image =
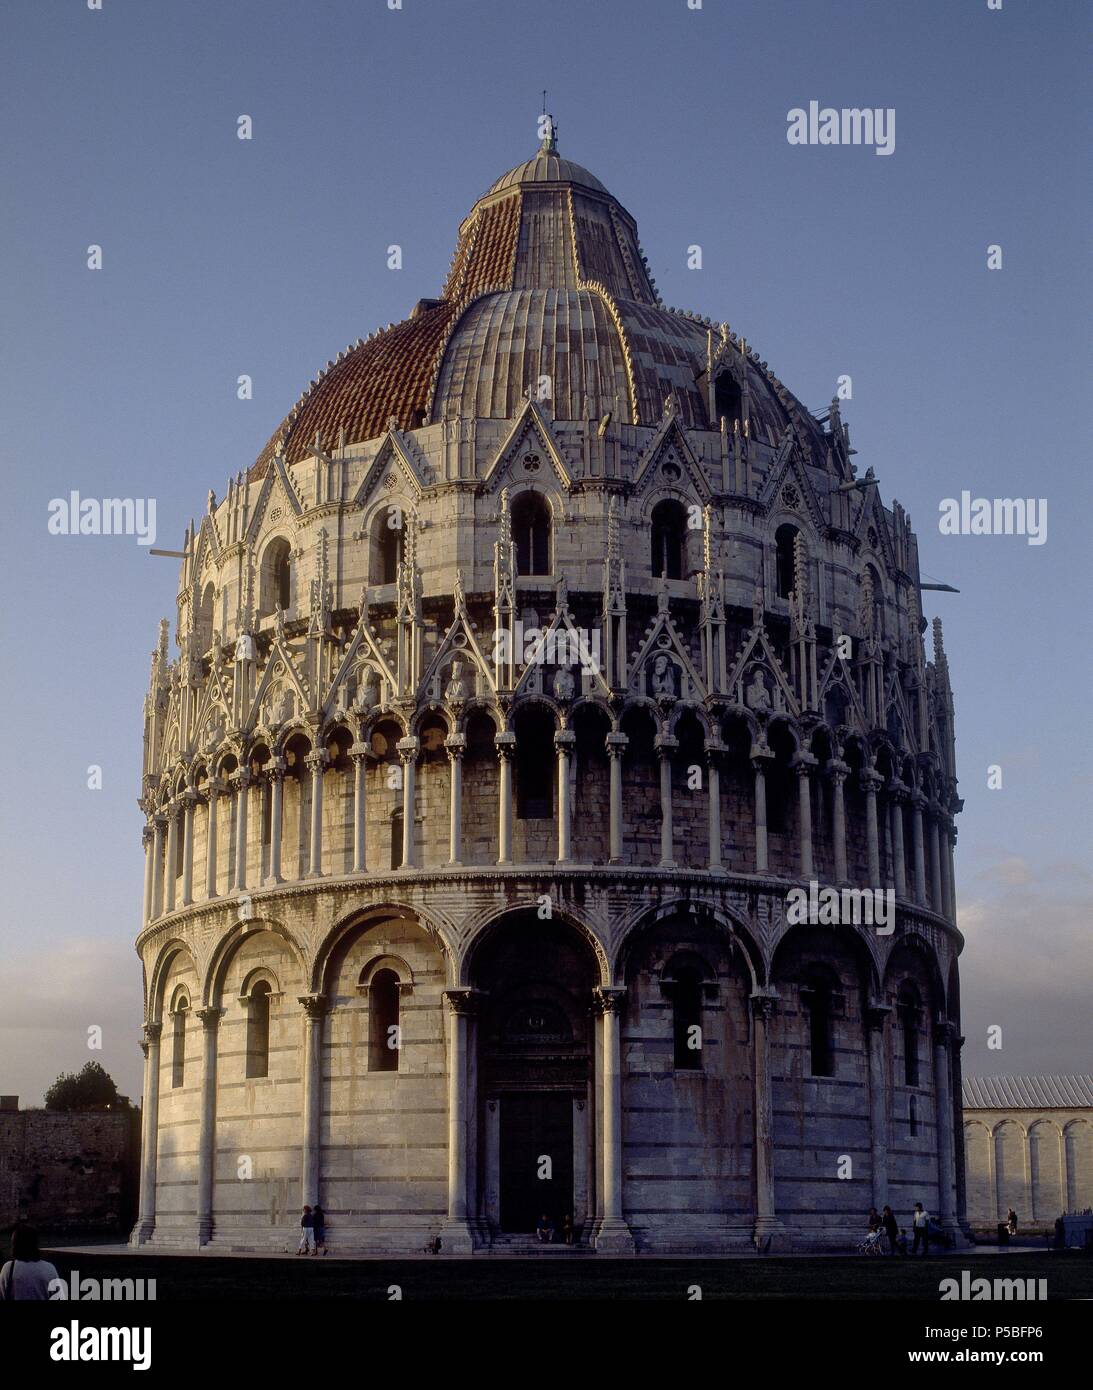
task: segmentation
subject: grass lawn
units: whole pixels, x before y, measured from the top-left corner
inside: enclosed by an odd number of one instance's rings
[[[330,1299],[387,1300],[389,1285],[400,1285],[403,1299],[486,1300],[687,1299],[689,1286],[700,1285],[703,1299],[939,1299],[939,1281],[969,1271],[972,1278],[1046,1279],[1049,1299],[1093,1298],[1093,1260],[1074,1253],[977,1254],[973,1251],[922,1259],[846,1257],[775,1257],[716,1260],[638,1259],[634,1260],[466,1259],[352,1261],[333,1258],[239,1257],[53,1253],[42,1251],[65,1276],[73,1269],[96,1278],[155,1278],[157,1301],[216,1299]]]

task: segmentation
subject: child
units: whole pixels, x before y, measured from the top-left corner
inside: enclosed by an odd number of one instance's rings
[[[908,1254],[908,1239],[906,1229],[901,1228],[899,1235],[895,1243],[899,1254],[904,1257]]]

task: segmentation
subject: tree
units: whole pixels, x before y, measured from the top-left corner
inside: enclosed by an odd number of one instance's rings
[[[74,1111],[95,1110],[118,1107],[119,1097],[115,1082],[97,1061],[88,1061],[78,1074],[62,1074],[47,1091],[45,1097],[45,1108],[56,1111]]]

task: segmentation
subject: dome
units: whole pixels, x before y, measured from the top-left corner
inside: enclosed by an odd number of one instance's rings
[[[664,308],[646,267],[633,218],[591,173],[559,155],[551,134],[534,157],[503,174],[475,204],[462,224],[448,277],[440,298],[420,300],[409,318],[345,349],[311,382],[259,456],[250,476],[262,477],[279,450],[290,464],[306,456],[316,442],[326,450],[379,437],[391,422],[404,431],[459,417],[510,419],[544,376],[551,380],[551,413],[561,420],[599,420],[609,412],[621,423],[654,426],[673,393],[687,428],[713,429],[704,374],[715,328],[706,320]],[[822,434],[814,419],[752,355],[746,360],[751,436],[774,444],[792,421],[801,437],[821,446]]]

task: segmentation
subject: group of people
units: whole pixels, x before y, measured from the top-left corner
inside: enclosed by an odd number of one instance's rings
[[[875,1207],[870,1209],[868,1220],[869,1235],[879,1241],[882,1237],[886,1240],[889,1254],[905,1256],[919,1254],[928,1255],[931,1235],[931,1218],[921,1202],[915,1202],[912,1217],[913,1240],[909,1240],[906,1229],[900,1227],[891,1207],[886,1204],[879,1215]]]
[[[536,1225],[536,1235],[540,1243],[553,1243],[556,1238],[567,1245],[571,1245],[575,1242],[576,1234],[571,1214],[565,1214],[560,1226],[556,1228],[548,1214],[542,1213]]]
[[[313,1207],[309,1205],[304,1206],[300,1224],[302,1234],[296,1255],[317,1255],[321,1252],[324,1257],[327,1253],[325,1230],[325,1213],[321,1205],[317,1204]]]

